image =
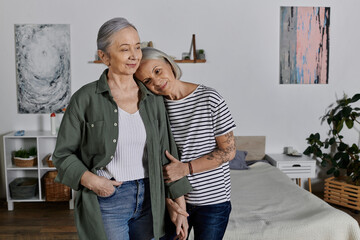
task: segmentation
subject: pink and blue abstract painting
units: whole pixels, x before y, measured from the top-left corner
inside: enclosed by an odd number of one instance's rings
[[[330,19],[330,7],[281,7],[280,24],[280,84],[328,84],[329,62],[329,41]]]

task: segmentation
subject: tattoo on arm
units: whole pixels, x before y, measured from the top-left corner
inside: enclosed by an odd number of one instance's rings
[[[232,131],[224,135],[225,139],[221,141],[227,146],[225,148],[221,148],[217,147],[214,151],[209,154],[208,153],[207,159],[209,160],[213,160],[217,161],[219,166],[224,163],[230,160],[228,155],[236,149],[235,144],[234,136]]]

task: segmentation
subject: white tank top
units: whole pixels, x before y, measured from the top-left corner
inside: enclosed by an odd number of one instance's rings
[[[113,160],[106,166],[106,169],[98,170],[97,173],[99,176],[103,176],[109,179],[114,178],[118,181],[129,181],[148,177],[148,164],[146,150],[146,131],[141,117],[139,111],[131,114],[118,107],[118,129],[119,135],[116,149]]]

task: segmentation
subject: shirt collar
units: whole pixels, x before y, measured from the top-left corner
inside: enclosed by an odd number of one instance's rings
[[[110,89],[108,84],[107,82],[108,78],[107,80],[108,69],[105,69],[98,81],[96,92],[96,93],[100,94],[104,92],[109,92],[110,96],[111,94]],[[148,95],[154,95],[153,93],[146,88],[142,82],[136,79],[135,81],[139,87],[139,88],[141,92],[141,100],[144,100],[147,96]]]
[[[110,89],[107,82],[107,77],[108,69],[105,69],[101,76],[100,77],[98,81],[96,92],[96,93],[100,94],[107,91],[108,92],[110,93]]]

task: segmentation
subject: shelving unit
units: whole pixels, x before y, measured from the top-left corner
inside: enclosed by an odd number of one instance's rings
[[[192,41],[190,50],[192,48],[193,55],[193,59],[192,60],[188,59],[184,60],[174,60],[175,62],[180,63],[205,63],[206,61],[206,59],[197,59],[196,52],[196,45],[195,34],[192,35]],[[190,53],[191,55],[191,50]]]
[[[14,209],[14,202],[41,202],[45,201],[44,187],[41,180],[46,172],[56,170],[56,168],[47,166],[46,156],[54,151],[56,143],[56,136],[52,135],[50,131],[25,131],[25,135],[21,136],[14,136],[14,132],[8,134],[3,136],[4,150],[4,161],[6,193],[9,212]],[[15,179],[20,177],[34,177],[38,179],[38,188],[37,190],[38,194],[34,197],[27,199],[13,199],[10,193],[9,184]],[[13,152],[21,148],[26,149],[35,146],[37,149],[37,162],[36,166],[30,167],[18,167],[13,162]],[[69,208],[73,210],[74,204],[74,199],[72,198],[69,202]]]

